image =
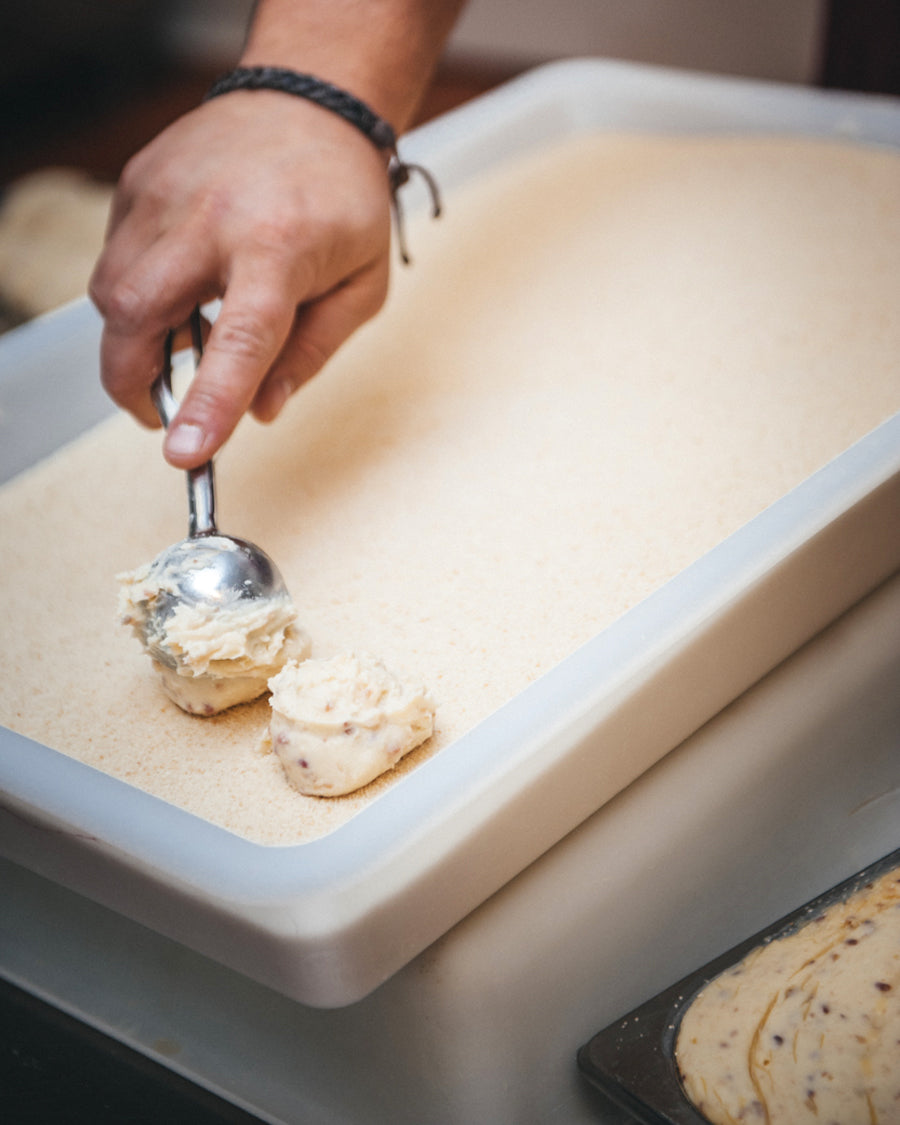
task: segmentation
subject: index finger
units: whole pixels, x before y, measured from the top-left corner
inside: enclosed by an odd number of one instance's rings
[[[163,451],[169,463],[179,468],[192,469],[210,459],[229,437],[253,401],[258,389],[291,333],[298,302],[290,293],[288,278],[272,272],[272,263],[251,262],[235,266],[234,275],[225,291],[220,312],[212,327],[195,376],[166,435]]]

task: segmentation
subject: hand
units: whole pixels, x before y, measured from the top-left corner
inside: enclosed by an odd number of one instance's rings
[[[105,320],[101,349],[101,378],[111,398],[149,427],[160,425],[148,391],[161,369],[166,332],[185,323],[195,305],[222,297],[221,311],[209,335],[199,369],[165,438],[165,458],[179,469],[204,463],[220,448],[248,409],[261,421],[273,421],[289,395],[316,372],[353,331],[378,311],[386,296],[389,272],[390,200],[385,157],[351,125],[324,108],[274,91],[236,92],[206,103],[169,127],[127,164],[113,203],[106,244],[91,281],[90,294]]]

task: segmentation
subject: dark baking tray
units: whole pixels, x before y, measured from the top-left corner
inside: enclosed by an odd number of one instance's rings
[[[704,986],[759,945],[787,936],[830,906],[848,897],[887,871],[900,865],[900,852],[898,848],[693,972],[598,1033],[578,1051],[578,1064],[583,1075],[612,1102],[629,1113],[643,1125],[709,1125],[708,1120],[695,1109],[683,1092],[674,1057],[675,1044],[681,1017]]]

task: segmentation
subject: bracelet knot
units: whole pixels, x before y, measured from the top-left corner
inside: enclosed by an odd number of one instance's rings
[[[359,130],[380,150],[389,153],[388,176],[400,256],[405,265],[410,263],[410,258],[407,250],[402,212],[398,192],[410,179],[413,172],[424,178],[431,198],[433,219],[441,214],[440,192],[434,177],[422,165],[404,162],[398,153],[396,132],[391,125],[372,110],[365,102],[337,86],[310,75],[298,73],[286,68],[266,66],[238,67],[217,79],[205,96],[204,102],[232,91],[270,89],[306,99],[339,115]]]

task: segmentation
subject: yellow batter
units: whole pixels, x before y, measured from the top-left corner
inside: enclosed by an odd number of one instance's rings
[[[896,1125],[900,1120],[900,869],[894,870],[809,922],[792,935],[756,949],[738,965],[710,983],[691,1004],[682,1021],[676,1045],[677,1062],[688,1097],[714,1125]]]
[[[433,738],[359,793],[324,801],[288,786],[276,756],[258,751],[271,711],[265,698],[206,720],[185,715],[161,693],[138,646],[116,620],[115,577],[185,536],[184,480],[160,458],[160,437],[119,416],[0,491],[0,613],[7,638],[0,681],[1,722],[254,840],[274,844],[302,842],[327,833],[460,735],[900,407],[900,157],[894,153],[790,138],[596,136],[569,140],[509,163],[448,196],[444,218],[413,222],[414,267],[396,272],[389,304],[291,403],[273,427],[244,422],[217,462],[220,525],[264,548],[279,565],[317,659],[354,651],[373,652],[402,678],[426,683],[437,707]]]

